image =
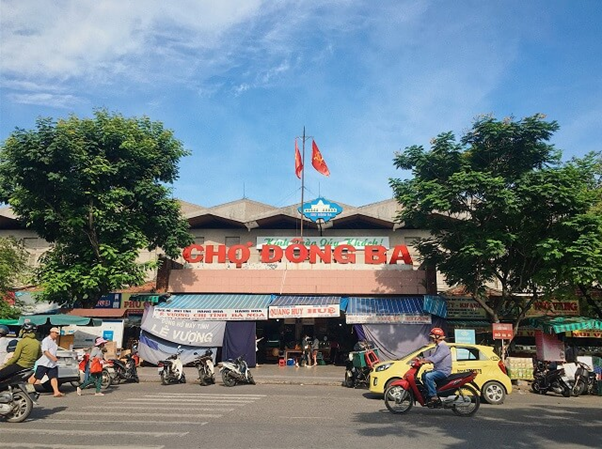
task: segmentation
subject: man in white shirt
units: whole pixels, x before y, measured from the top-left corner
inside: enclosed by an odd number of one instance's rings
[[[54,397],[62,397],[65,395],[59,391],[58,384],[58,368],[57,364],[58,360],[57,354],[58,348],[56,341],[60,333],[59,329],[55,327],[51,328],[48,336],[43,340],[41,345],[42,355],[37,362],[37,368],[35,374],[30,379],[30,383],[39,382],[46,374],[48,377],[54,393]]]

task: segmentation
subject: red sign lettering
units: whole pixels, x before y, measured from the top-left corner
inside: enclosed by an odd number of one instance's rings
[[[278,263],[284,260],[293,263],[299,263],[308,262],[315,265],[318,261],[329,265],[333,261],[340,264],[355,264],[357,250],[354,246],[346,244],[338,245],[333,249],[331,245],[327,245],[322,248],[316,245],[306,246],[295,242],[284,249],[276,245],[264,244],[261,250],[259,259],[261,263]],[[224,245],[201,245],[193,244],[183,249],[182,256],[189,263],[224,263],[228,262],[235,263],[238,268],[250,260],[250,252],[251,242],[247,242],[246,245],[235,245],[229,248]],[[382,245],[366,245],[364,249],[364,264],[386,264],[388,250]],[[411,266],[413,262],[406,245],[398,245],[389,251],[390,255],[389,264],[396,264],[400,261]]]

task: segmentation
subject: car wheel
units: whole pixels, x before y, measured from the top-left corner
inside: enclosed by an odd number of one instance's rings
[[[400,378],[395,377],[388,380],[385,385],[384,390],[385,391],[389,389],[392,383],[398,380],[400,380]]]
[[[505,389],[501,383],[494,381],[490,381],[485,384],[482,388],[482,395],[484,400],[488,403],[494,405],[499,405],[503,403],[505,399],[506,394]]]

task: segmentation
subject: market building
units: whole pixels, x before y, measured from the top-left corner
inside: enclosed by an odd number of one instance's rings
[[[206,334],[199,328],[195,334],[186,332],[186,320],[201,322],[225,322],[224,341],[206,344],[222,348],[222,358],[244,354],[254,364],[254,357],[263,362],[287,362],[301,355],[299,344],[304,335],[321,340],[320,353],[324,363],[339,361],[336,355],[348,352],[359,339],[371,339],[386,356],[401,356],[419,340],[426,342],[429,329],[436,324],[442,325],[445,314],[444,302],[437,295],[436,273],[421,267],[412,245],[415,240],[428,235],[425,231],[402,226],[395,220],[400,205],[393,199],[360,207],[355,207],[320,198],[304,203],[305,218],[301,224],[298,205],[278,208],[245,199],[208,209],[191,210],[187,215],[196,243],[183,250],[182,257],[168,275],[168,291],[172,294],[167,302],[152,307],[153,327],[142,322],[141,349],[147,342],[155,348],[165,348],[167,336],[200,340]],[[164,320],[164,326],[158,326],[157,320]],[[255,339],[259,341],[256,354]]]

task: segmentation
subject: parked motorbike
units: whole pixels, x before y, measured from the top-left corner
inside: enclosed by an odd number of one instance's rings
[[[200,385],[204,386],[215,383],[215,373],[213,360],[212,356],[214,351],[207,349],[204,354],[205,355],[200,355],[196,352],[193,354],[198,357],[192,362],[196,367],[198,371],[199,377],[199,381]]]
[[[241,356],[233,360],[229,360],[221,363],[220,370],[224,385],[230,387],[234,386],[238,383],[256,384],[246,362]]]
[[[438,405],[428,405],[426,400],[427,396],[427,388],[417,376],[418,371],[425,363],[423,359],[416,359],[411,362],[411,366],[402,379],[392,382],[385,392],[384,397],[386,408],[393,413],[400,414],[408,412],[417,401],[422,406],[433,408],[440,408],[451,409],[453,413],[459,416],[468,417],[474,415],[480,406],[480,393],[477,385],[473,382],[477,375],[477,371],[471,371],[453,374],[442,380],[437,382],[437,393],[441,401]]]
[[[138,383],[139,381],[135,360],[132,354],[128,354],[125,356],[126,362],[116,359],[110,359],[109,362],[112,366],[114,370],[114,376],[111,380],[116,384],[123,382],[133,382]]]
[[[356,351],[350,352],[346,364],[345,376],[344,378],[343,385],[349,388],[368,387],[369,385],[369,376],[374,365],[379,362],[379,359],[371,344],[368,342],[360,342],[355,346]]]
[[[165,360],[159,361],[158,366],[158,370],[161,380],[162,385],[165,385],[177,383],[187,383],[183,369],[183,364],[180,355],[182,352],[181,346],[178,346],[176,353],[170,356]]]
[[[28,383],[28,379],[35,373],[32,369],[24,369],[17,372],[0,382],[0,417],[4,418],[7,422],[18,423],[23,421],[28,418],[39,396],[35,389],[34,385]]]
[[[569,384],[571,387],[571,394],[574,396],[578,396],[582,394],[590,394],[597,395],[597,381],[595,372],[585,363],[578,361],[573,363],[576,365],[574,379],[569,379]],[[566,371],[566,364],[564,364],[565,373]]]
[[[560,368],[550,369],[549,363],[541,361],[537,361],[533,374],[534,379],[531,384],[532,391],[539,394],[545,394],[549,391],[552,391],[565,397],[569,397],[571,394],[571,387],[565,377],[564,369]]]

